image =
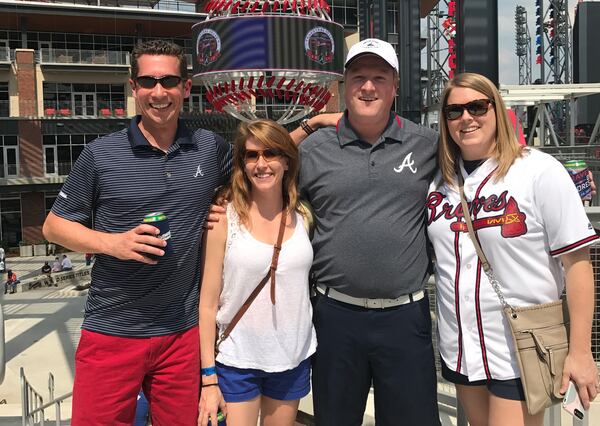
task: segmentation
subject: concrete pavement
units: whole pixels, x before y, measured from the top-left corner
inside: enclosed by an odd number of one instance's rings
[[[30,383],[48,401],[48,373],[52,371],[55,381],[55,396],[59,396],[71,391],[74,377],[74,356],[79,339],[87,291],[78,291],[71,285],[59,280],[58,287],[43,287],[14,294],[0,295],[4,307],[7,369],[4,381],[0,386],[0,425],[20,424],[21,404],[19,371],[22,366]],[[16,271],[18,276],[35,276],[46,259],[53,260],[53,256],[26,258],[9,258],[9,267]],[[373,392],[369,396],[362,426],[375,426],[374,415]],[[452,406],[440,411],[443,426],[456,426],[456,420]],[[453,401],[454,389],[452,385],[440,383],[438,389],[440,400]],[[83,253],[69,253],[75,270],[84,268],[85,262]],[[595,403],[591,412],[589,425],[595,425],[600,417],[600,403]],[[312,401],[310,395],[301,401],[300,410],[312,415]],[[565,426],[573,424],[572,419],[566,412],[560,409],[558,416],[562,418],[561,424]],[[70,419],[71,403],[70,399],[63,405],[62,419]],[[46,412],[46,418],[54,419],[54,411]]]

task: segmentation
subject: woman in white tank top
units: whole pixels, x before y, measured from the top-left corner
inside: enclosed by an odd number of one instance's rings
[[[226,414],[228,426],[256,425],[260,411],[263,425],[290,426],[294,423],[300,398],[309,392],[309,358],[316,350],[316,339],[312,321],[312,310],[309,299],[308,276],[313,257],[312,248],[301,216],[297,209],[296,179],[299,166],[298,150],[285,129],[269,119],[241,124],[235,142],[231,183],[226,193],[229,203],[225,220],[220,220],[205,235],[202,285],[200,295],[200,327],[202,382],[199,418],[199,425],[211,424],[207,418],[216,419],[218,410]],[[227,339],[223,341],[216,356],[214,351],[215,329],[222,333],[248,297],[268,271],[283,214],[285,225],[276,273],[274,292],[270,290],[270,281],[262,290],[239,321]]]

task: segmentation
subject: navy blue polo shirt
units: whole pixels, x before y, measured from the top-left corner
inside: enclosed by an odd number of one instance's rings
[[[138,127],[139,116],[132,119],[129,128],[97,139],[88,144],[79,157],[61,190],[52,209],[54,214],[68,220],[79,222],[89,227],[93,225],[95,230],[112,233],[125,232],[140,224],[146,214],[159,211],[166,214],[170,222],[172,253],[160,259],[157,265],[148,265],[134,261],[125,261],[103,254],[98,254],[92,272],[92,280],[85,309],[84,329],[105,334],[133,337],[157,336],[181,332],[198,324],[198,304],[202,227],[216,188],[228,180],[231,167],[231,145],[212,132],[200,129],[191,134],[180,121],[174,141],[166,153],[151,146]]]
[[[315,230],[312,242],[314,251],[313,276],[318,283],[355,297],[376,298],[393,298],[422,289],[429,276],[430,261],[427,248],[425,220],[425,205],[429,184],[437,168],[436,158],[438,135],[431,129],[417,125],[392,113],[387,126],[377,142],[372,145],[362,140],[351,127],[346,113],[336,128],[330,127],[322,129],[310,136],[300,145],[301,163],[299,182],[301,195],[308,200],[314,210]]]

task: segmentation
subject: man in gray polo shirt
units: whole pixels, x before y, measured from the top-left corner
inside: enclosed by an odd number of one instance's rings
[[[309,136],[300,147],[302,162],[299,180],[300,192],[310,201],[315,217],[313,277],[317,292],[314,316],[318,344],[313,373],[313,398],[317,425],[360,426],[370,386],[374,387],[377,425],[440,425],[436,397],[436,377],[431,336],[431,322],[428,300],[423,288],[429,276],[430,259],[427,252],[424,219],[424,207],[428,186],[436,167],[437,133],[400,117],[390,111],[398,85],[398,62],[394,47],[380,40],[368,39],[352,46],[346,60],[345,83],[345,98],[347,110],[336,127],[325,128]]]

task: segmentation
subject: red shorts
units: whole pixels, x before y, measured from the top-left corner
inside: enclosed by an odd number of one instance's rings
[[[153,425],[197,425],[200,376],[199,341],[198,326],[183,332],[170,335],[146,338],[134,338],[111,336],[83,330],[75,358],[76,363],[73,396],[72,426],[104,425],[131,425],[134,418],[137,395],[142,388],[150,404]]]

